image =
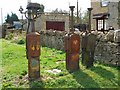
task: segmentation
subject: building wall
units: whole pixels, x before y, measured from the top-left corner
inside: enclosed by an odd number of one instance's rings
[[[35,23],[35,25],[36,31],[45,30],[46,30],[46,21],[58,21],[65,22],[65,31],[68,31],[69,29],[69,15],[65,14],[56,14],[44,13],[46,14],[42,14],[39,18],[38,17]]]
[[[91,19],[92,17],[91,22],[91,29],[96,30],[96,19],[93,19],[93,14],[102,13],[108,12],[108,7],[101,7],[101,3],[100,0],[91,0],[91,6],[93,9],[91,13]]]
[[[109,2],[107,7],[101,7],[101,3],[100,0],[91,0],[91,7],[93,8],[91,16],[91,18],[93,18],[93,14],[102,13],[106,13],[107,11],[110,15],[107,20],[106,24],[107,28],[107,30],[109,26],[113,26],[115,30],[116,29],[119,29],[118,18],[119,14],[118,9],[118,1],[110,2]],[[92,19],[91,21],[92,25],[91,24],[92,28],[92,29],[96,29],[96,19]]]
[[[120,2],[119,0],[118,7],[118,20],[119,30],[120,28]]]
[[[44,21],[60,21],[65,22],[65,30],[66,32],[69,28],[69,15],[67,14],[47,14],[45,15],[46,19],[45,17],[46,20]]]
[[[42,14],[39,16],[40,17],[36,19],[35,22],[35,30],[38,31],[42,30],[46,30],[46,21],[60,21],[65,22],[65,31],[68,31],[69,29],[69,15],[67,14],[56,14],[44,13],[46,14]],[[28,23],[27,25],[27,23],[22,27],[26,30],[27,30]],[[30,26],[29,28],[31,28]]]
[[[109,26],[111,26],[115,28],[116,29],[118,29],[119,25],[118,27],[118,2],[110,2],[108,6],[108,11],[110,14],[110,16],[108,18],[108,22],[107,22]]]
[[[46,26],[45,15],[43,14],[42,13],[40,17],[36,19],[35,26],[36,30],[38,31],[42,30],[46,30]]]

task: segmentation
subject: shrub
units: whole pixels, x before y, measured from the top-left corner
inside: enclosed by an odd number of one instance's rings
[[[19,39],[21,40],[18,40],[17,44],[25,44],[25,40],[23,39]]]

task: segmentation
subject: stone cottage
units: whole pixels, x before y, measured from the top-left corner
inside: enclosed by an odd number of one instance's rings
[[[99,30],[104,29],[102,30],[107,30],[110,28],[108,27],[113,27],[115,29],[119,29],[120,27],[120,0],[91,0],[91,7],[93,8],[91,16],[92,20],[91,21],[92,25],[91,25],[93,30]]]
[[[41,13],[40,17],[37,18],[35,22],[35,27],[36,31],[38,31],[43,30],[41,31],[46,30],[50,30],[50,29],[58,31],[68,31],[69,29],[69,14],[65,13],[48,13],[46,12],[42,14]],[[27,30],[27,25],[24,25],[24,29]]]

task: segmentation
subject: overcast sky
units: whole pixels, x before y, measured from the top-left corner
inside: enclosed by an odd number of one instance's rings
[[[0,1],[0,9],[3,9],[1,10],[0,11],[2,11],[2,15],[1,17],[1,13],[0,16],[0,25],[2,20],[1,19],[2,16],[3,17],[3,23],[6,15],[7,17],[7,14],[11,14],[11,12],[13,12],[17,14],[20,19],[21,17],[21,15],[19,11],[18,11],[21,5],[24,9],[25,10],[26,10],[27,2],[31,0],[1,0]],[[64,10],[69,11],[69,4],[72,5],[76,6],[76,4],[77,0],[32,0],[30,1],[32,2],[36,2],[44,5],[45,7],[45,12],[49,12],[56,9],[56,8]],[[90,7],[90,0],[78,0],[79,4],[79,8],[82,8],[83,11],[87,10],[88,7]]]

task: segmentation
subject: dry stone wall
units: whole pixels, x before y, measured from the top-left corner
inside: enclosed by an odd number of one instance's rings
[[[99,34],[96,42],[95,57],[96,60],[100,60],[102,62],[109,64],[118,65],[118,61],[120,60],[120,55],[119,50],[120,46],[118,42],[117,43],[114,35],[114,31],[111,31],[106,34]]]
[[[119,53],[120,47],[120,30],[117,30],[113,31],[109,31],[108,33],[104,34],[101,32],[92,32],[97,35],[96,45],[95,52],[95,60],[100,60],[98,61],[103,62],[109,64],[118,65],[120,58],[120,51]],[[64,36],[65,36],[67,32],[55,31],[50,30],[48,31],[40,31],[41,37],[41,45],[44,46],[51,47],[49,48],[54,48],[59,50],[63,50],[64,52]],[[81,38],[83,34],[83,32],[77,32],[80,36]]]
[[[46,46],[52,48],[54,48],[60,50],[64,50],[64,40],[65,32],[58,31],[54,31],[48,30],[50,31],[42,31],[40,32],[41,40],[41,44],[42,46]]]

